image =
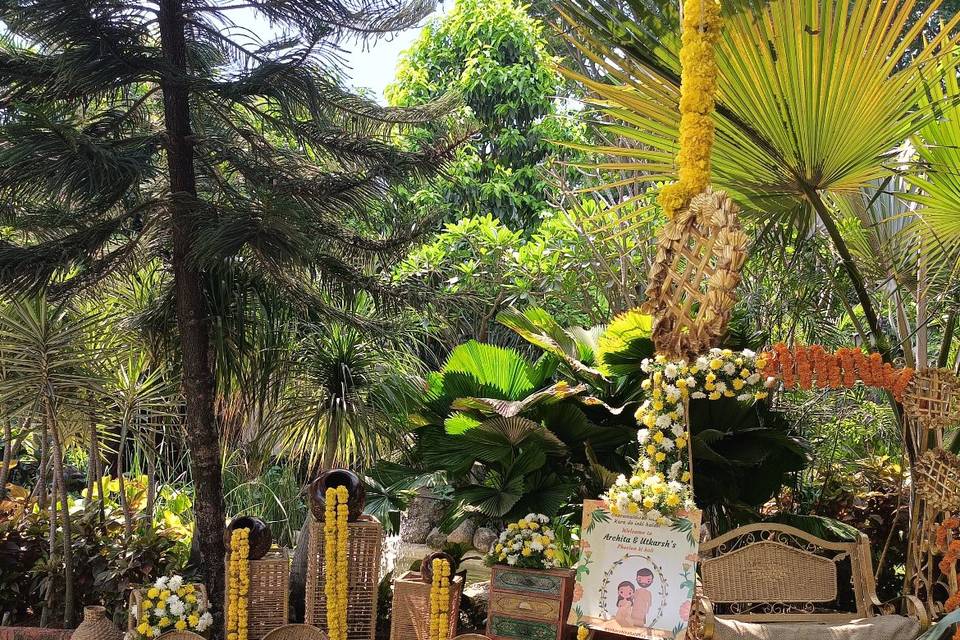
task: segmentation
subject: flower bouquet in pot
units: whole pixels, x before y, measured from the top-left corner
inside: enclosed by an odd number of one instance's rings
[[[485,558],[485,562],[492,567],[490,587],[490,613],[487,624],[487,635],[494,638],[532,634],[543,638],[554,637],[558,640],[562,637],[572,599],[573,571],[568,568],[570,560],[569,551],[559,528],[545,515],[531,513],[515,522],[510,523],[493,545]]]
[[[130,630],[134,638],[145,639],[156,638],[167,632],[176,631],[188,631],[202,635],[214,622],[212,616],[207,610],[206,596],[202,586],[188,583],[179,575],[161,577],[150,587],[135,591],[131,599],[130,616]]]

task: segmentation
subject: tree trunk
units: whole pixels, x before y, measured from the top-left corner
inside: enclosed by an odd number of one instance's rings
[[[890,362],[891,358],[889,341],[883,332],[863,277],[855,263],[851,254],[833,218],[816,189],[805,184],[800,184],[807,200],[812,205],[828,234],[841,259],[842,264],[850,280],[856,294],[874,341],[875,347],[885,361]]]
[[[6,495],[6,487],[13,455],[13,444],[12,429],[9,418],[4,421],[4,445],[2,465],[0,465],[0,499]]]
[[[119,496],[124,522],[124,540],[129,543],[133,535],[133,530],[132,515],[127,498],[125,474],[126,470],[126,453],[125,449],[128,436],[128,427],[129,417],[125,415],[122,420],[123,424],[121,428],[120,442],[118,447],[117,464],[116,470],[119,490]]]
[[[69,512],[68,497],[63,469],[63,452],[55,416],[49,398],[46,402],[46,410],[50,426],[52,449],[51,454],[53,462],[54,474],[54,496],[53,503],[59,496],[61,521],[63,526],[62,534],[64,570],[64,628],[72,628],[74,619],[74,597],[72,543],[72,526]]]
[[[188,87],[186,83],[187,57],[183,0],[160,0],[158,19],[163,56],[174,72],[166,74],[160,82],[163,95],[167,153],[167,166],[171,192],[172,252],[176,314],[182,354],[182,384],[186,403],[185,428],[191,459],[192,479],[196,490],[195,511],[196,528],[199,539],[205,582],[214,619],[212,639],[222,638],[222,607],[224,591],[223,559],[225,552],[223,537],[225,518],[223,502],[219,439],[214,413],[213,399],[214,385],[209,353],[209,327],[200,271],[190,261],[193,228],[192,217],[197,195]]]

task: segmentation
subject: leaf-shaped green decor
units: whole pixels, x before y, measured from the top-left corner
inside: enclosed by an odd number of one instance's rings
[[[611,517],[610,513],[604,509],[598,508],[592,511],[590,515],[591,520],[586,530],[587,533],[591,533],[598,523],[602,524],[610,521]]]

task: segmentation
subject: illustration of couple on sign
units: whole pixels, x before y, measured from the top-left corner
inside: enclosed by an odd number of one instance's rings
[[[615,620],[621,627],[646,627],[648,614],[650,610],[652,601],[652,595],[649,589],[654,580],[654,573],[649,568],[640,568],[636,574],[636,585],[629,580],[618,583],[616,596],[617,600]]]

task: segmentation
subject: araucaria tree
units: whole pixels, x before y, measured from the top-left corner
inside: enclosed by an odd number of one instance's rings
[[[0,193],[6,235],[0,244],[0,283],[6,292],[65,294],[96,283],[132,262],[159,258],[169,267],[170,305],[174,304],[185,409],[184,427],[196,490],[196,527],[211,603],[222,603],[223,510],[220,451],[210,326],[217,311],[208,295],[209,287],[240,272],[264,286],[284,291],[314,314],[327,313],[345,319],[320,293],[366,290],[377,300],[404,298],[358,269],[364,255],[383,255],[404,246],[409,226],[377,224],[371,210],[400,179],[433,172],[446,157],[449,141],[442,136],[421,147],[397,149],[390,141],[396,129],[435,121],[446,107],[434,103],[411,109],[385,109],[345,92],[330,73],[330,45],[343,37],[366,37],[410,26],[433,8],[427,0],[347,0],[0,0],[0,20],[5,25],[0,48]],[[251,20],[270,25],[265,31],[284,35],[271,42],[253,42]]]

